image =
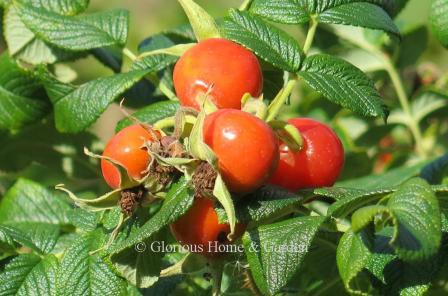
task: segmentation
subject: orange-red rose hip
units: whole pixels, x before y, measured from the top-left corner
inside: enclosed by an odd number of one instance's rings
[[[207,116],[204,123],[204,141],[215,153],[218,159],[218,166],[223,179],[230,191],[238,193],[246,193],[250,192],[264,184],[267,179],[272,175],[277,165],[279,157],[278,144],[276,137],[269,125],[260,119],[248,113],[239,110],[229,109],[221,109]]]
[[[210,89],[209,96],[218,108],[226,108],[241,109],[241,98],[246,92],[257,98],[261,93],[263,84],[262,71],[259,63],[256,57],[252,52],[241,46],[231,41],[220,38],[212,38],[200,42],[196,45],[185,52],[181,57],[175,66],[173,76],[174,85],[176,93],[179,98],[182,105],[199,109],[201,105],[197,100],[198,95],[204,94]]]
[[[196,253],[200,253],[208,257],[216,257],[224,252],[219,252],[219,246],[230,244],[226,236],[230,233],[230,225],[226,223],[224,224],[220,224],[212,202],[210,199],[202,197],[196,197],[192,207],[179,220],[171,224],[171,230],[176,240],[186,247],[190,251]],[[245,226],[242,224],[236,224],[236,236],[240,236],[244,232]]]
[[[135,179],[139,179],[143,176],[142,172],[146,170],[150,160],[150,157],[147,151],[143,147],[145,140],[149,141],[153,139],[152,134],[140,125],[136,124],[125,128],[112,137],[106,146],[103,155],[112,159],[118,162],[124,166],[131,177]],[[120,187],[120,171],[112,164],[108,161],[103,159],[101,161],[101,167],[104,179],[111,188],[115,189]]]
[[[303,140],[303,146],[302,150],[295,152],[291,151],[286,144],[280,143],[280,159],[278,167],[270,182],[271,183],[293,191],[306,188],[314,188],[332,186],[337,179],[343,167],[344,161],[344,152],[342,144],[338,137],[331,128],[315,120],[307,118],[297,118],[287,121],[298,129],[302,136]]]

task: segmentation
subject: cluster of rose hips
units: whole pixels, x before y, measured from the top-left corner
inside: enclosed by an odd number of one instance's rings
[[[237,44],[225,39],[217,38],[202,41],[185,52],[180,58],[174,68],[174,86],[182,108],[201,110],[204,98],[208,99],[217,107],[217,111],[206,115],[203,125],[203,140],[211,149],[217,157],[217,168],[229,191],[237,197],[244,196],[265,184],[277,185],[292,191],[333,185],[343,167],[344,155],[342,144],[334,132],[324,124],[308,118],[295,118],[287,121],[299,131],[303,141],[300,151],[294,150],[278,138],[269,124],[252,114],[242,110],[242,97],[247,93],[258,99],[262,93],[263,79],[262,71],[258,59],[252,52]],[[173,150],[179,155],[185,153],[179,140],[174,136],[163,136],[162,132],[149,128],[142,124],[135,124],[122,130],[111,139],[105,148],[101,165],[104,178],[113,189],[120,188],[121,177],[119,170],[110,160],[120,164],[127,172],[130,177],[139,180],[152,173],[161,173],[174,174],[173,170],[165,169],[153,165],[157,160],[148,153],[148,142],[157,143],[163,148],[172,147],[171,152],[165,153],[164,157],[174,157]],[[193,206],[176,222],[171,225],[172,233],[180,243],[188,245],[207,245],[215,240],[224,245],[228,243],[227,235],[230,231],[230,224],[220,224],[214,208],[214,201],[209,183],[213,184],[216,174],[210,171],[210,167],[201,163],[194,171],[192,180],[197,190]],[[237,233],[244,231],[244,226],[237,225]],[[204,255],[213,255],[205,251]]]

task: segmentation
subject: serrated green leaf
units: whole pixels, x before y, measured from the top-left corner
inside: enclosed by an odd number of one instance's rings
[[[77,228],[83,231],[92,231],[96,229],[100,217],[98,213],[93,212],[89,212],[81,208],[74,208],[69,212],[68,217],[71,223],[72,224]]]
[[[130,248],[113,255],[110,259],[117,272],[131,283],[140,288],[148,288],[158,281],[162,263],[163,252],[153,252],[152,244],[163,241],[163,235],[156,234],[156,235],[147,240],[141,242],[134,248]],[[126,237],[133,233],[138,232],[148,219],[148,211],[144,209],[137,209],[136,214],[125,222],[120,233],[116,239],[117,243],[126,240]]]
[[[276,22],[288,24],[300,24],[308,22],[310,19],[310,15],[305,9],[304,5],[301,6],[298,1],[290,0],[254,0],[250,6],[249,11],[254,14],[258,15],[269,20]]]
[[[101,245],[103,238],[99,232],[91,232],[78,239],[65,253],[60,266],[59,277],[57,283],[58,295],[64,296],[75,295],[121,295],[125,288],[124,281],[117,277],[105,262],[104,263],[99,255],[91,255],[90,252],[96,250]]]
[[[34,7],[42,8],[51,11],[64,15],[75,15],[80,13],[87,9],[89,4],[89,0],[56,0],[58,1],[52,0],[20,0],[23,2],[31,5]]]
[[[178,183],[174,184],[168,192],[162,207],[156,214],[137,231],[133,233],[125,240],[112,247],[111,254],[116,254],[127,249],[132,247],[138,243],[143,242],[150,238],[157,233],[164,227],[174,222],[190,208],[193,202],[194,193],[189,184],[182,178]]]
[[[337,266],[345,287],[351,293],[359,295],[369,295],[364,287],[360,284],[365,282],[367,277],[362,272],[369,263],[372,256],[369,250],[371,244],[366,236],[362,233],[355,233],[349,229],[342,237],[339,242],[337,249]]]
[[[300,66],[302,58],[302,51],[298,43],[290,36],[283,31],[267,23],[260,18],[245,12],[235,10],[231,10],[230,15],[223,24],[222,29],[226,37],[239,43],[250,49],[267,62],[279,68],[287,71],[294,72],[298,70]]]
[[[363,1],[359,0],[254,0],[250,6],[249,11],[253,13],[275,22],[289,24],[300,24],[308,22],[313,14],[318,16],[324,13],[331,9],[335,9],[343,5],[359,2],[365,2],[379,5],[391,12],[395,9],[391,0],[367,0]],[[401,7],[397,7],[398,11]]]
[[[448,47],[448,0],[433,0],[431,6],[431,11],[430,18],[432,30],[436,37],[442,44],[443,46]]]
[[[214,20],[206,11],[192,0],[178,0],[188,17],[196,37],[198,41],[210,38],[216,38],[220,37],[220,33]]]
[[[245,234],[245,239],[250,241],[249,245],[253,249],[246,249],[246,252],[256,252],[258,258],[260,258],[264,276],[267,282],[267,287],[270,294],[275,294],[288,283],[291,278],[299,269],[305,255],[306,255],[314,237],[325,217],[299,217],[268,225],[262,226]],[[284,248],[292,248],[288,251]]]
[[[5,53],[0,56],[0,129],[17,129],[29,123],[31,123],[43,117],[49,110],[49,104],[46,98],[42,94],[42,90],[37,79],[34,78],[31,74],[20,68],[14,60]]]
[[[4,19],[4,33],[6,41],[8,45],[9,53],[14,57],[33,65],[42,64],[51,64],[60,61],[70,60],[81,56],[81,54],[67,51],[46,43],[40,39],[24,24],[19,15],[17,8],[11,5],[5,10]]]
[[[99,79],[91,81],[81,86],[58,100],[55,104],[55,119],[58,130],[65,132],[70,132],[74,133],[82,131],[89,127],[105,110],[108,106],[124,92],[135,84],[145,75],[150,71],[148,70],[138,70]]]
[[[177,111],[179,107],[179,103],[172,101],[163,101],[152,104],[140,109],[136,112],[131,115],[144,123],[153,124],[162,119],[169,117],[174,116]],[[122,129],[132,124],[132,120],[128,119],[122,119],[117,125],[116,130],[117,132]]]
[[[305,58],[302,67],[298,74],[314,89],[331,101],[364,116],[375,117],[380,116],[386,120],[388,112],[380,95],[376,89],[372,80],[365,75],[362,71],[344,60],[329,55],[319,54]]]
[[[40,295],[53,296],[57,295],[56,288],[56,283],[58,267],[58,259],[53,255],[48,255],[42,258],[33,254],[23,254],[13,259],[10,263],[6,265],[4,272],[0,274],[0,295]]]
[[[264,186],[251,193],[243,199],[236,201],[235,207],[237,220],[239,222],[247,223],[250,222],[254,223],[263,221],[274,217],[282,213],[286,213],[293,210],[293,209],[301,204],[307,197],[303,194],[297,194],[281,188],[273,186]],[[220,222],[227,222],[227,218],[222,208],[215,208]]]
[[[369,206],[366,206],[359,209],[353,213],[352,218],[352,231],[357,232],[365,227],[372,222],[372,221],[377,214],[386,213],[388,212],[388,208],[386,206],[378,205],[373,205]]]
[[[134,62],[131,68],[131,70],[143,70],[150,69],[153,73],[157,72],[166,68],[170,65],[174,64],[178,58],[174,56],[165,54],[156,54],[158,55],[148,56],[146,57],[141,60],[138,60]]]
[[[19,179],[3,198],[0,203],[0,223],[5,224],[10,224],[26,222],[35,223],[45,223],[53,225],[68,225],[68,220],[67,215],[70,209],[70,205],[64,200],[62,196],[54,191],[50,191],[36,183],[25,179]]]
[[[0,225],[0,232],[2,232],[22,246],[29,248],[35,252],[39,254],[46,254],[50,253],[53,249],[56,243],[60,233],[60,227],[56,225],[52,225],[47,223],[27,222],[20,223],[15,223],[11,225]]]
[[[335,24],[340,24],[358,26],[371,29],[380,30],[399,36],[400,34],[398,29],[388,14],[380,7],[371,3],[361,2],[355,2],[338,6],[325,11],[318,16],[318,21],[322,23]]]
[[[391,243],[395,250],[398,256],[404,260],[410,261],[428,258],[436,253],[440,247],[441,237],[441,217],[438,202],[430,186],[423,180],[418,178],[414,178],[403,184],[399,190],[392,194],[387,204],[390,214],[394,220],[395,228]]]
[[[27,28],[36,34],[39,38],[48,43],[67,50],[80,51],[115,45],[122,46],[127,42],[129,15],[126,10],[116,10],[103,12],[82,16],[64,16],[44,9],[38,8],[22,3],[16,3],[15,5],[22,21],[26,24]]]

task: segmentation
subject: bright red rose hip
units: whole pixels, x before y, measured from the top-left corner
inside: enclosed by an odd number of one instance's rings
[[[293,191],[306,188],[314,188],[332,186],[337,179],[344,165],[344,151],[341,141],[331,128],[315,120],[307,118],[296,118],[287,121],[298,129],[302,136],[303,140],[303,146],[302,150],[295,152],[291,151],[286,144],[280,143],[280,159],[279,164],[275,173],[269,182]]]
[[[224,180],[230,191],[237,193],[246,193],[250,192],[264,184],[273,173],[277,165],[279,157],[278,146],[278,142],[275,135],[270,127],[265,122],[251,114],[239,110],[227,109],[221,109],[207,116],[204,123],[204,141],[215,153],[218,159],[219,170]]]
[[[150,156],[143,146],[145,141],[149,141],[153,140],[152,134],[150,132],[140,125],[136,124],[125,128],[112,137],[106,146],[103,155],[112,159],[122,164],[132,178],[139,179],[143,177],[143,172],[146,170],[150,160]],[[120,171],[112,164],[108,161],[103,159],[101,161],[101,167],[103,176],[106,182],[111,188],[115,189],[120,187]]]
[[[195,108],[199,110],[200,104],[196,99],[200,94],[204,94],[210,89],[209,95],[218,108],[226,108],[241,109],[241,98],[245,93],[249,93],[256,98],[261,94],[263,85],[262,71],[259,63],[256,57],[252,52],[233,42],[222,38],[214,38],[202,41],[184,53],[175,66],[173,76],[175,91],[182,105]]]

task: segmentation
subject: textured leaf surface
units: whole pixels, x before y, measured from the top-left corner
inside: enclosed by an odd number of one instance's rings
[[[226,37],[239,43],[250,49],[260,57],[278,68],[292,72],[297,71],[300,66],[302,52],[298,43],[290,36],[283,31],[267,23],[260,18],[252,15],[246,12],[231,10],[230,17],[223,23],[223,32]]]
[[[42,258],[33,254],[25,254],[14,258],[11,262],[6,265],[4,272],[0,274],[0,295],[45,295],[52,296],[57,295],[56,290],[56,283],[58,267],[58,261],[56,257],[52,255],[49,255]]]
[[[267,282],[267,287],[270,294],[274,294],[284,287],[300,267],[304,257],[306,255],[315,235],[325,218],[323,217],[299,217],[268,225],[262,226],[245,234],[245,239],[250,241],[249,245],[253,247],[245,250],[247,252],[256,252],[263,270],[264,276]]]
[[[153,124],[160,120],[169,117],[174,116],[179,107],[179,103],[172,101],[161,101],[163,102],[158,102],[142,108],[136,112],[131,115],[144,123]],[[118,124],[116,130],[118,131],[132,124],[132,121],[129,119],[122,119]]]
[[[78,239],[65,253],[61,263],[59,276],[57,284],[58,291],[58,295],[121,295],[124,291],[124,282],[116,276],[110,268],[104,263],[99,255],[90,255],[89,253],[99,248],[103,242],[101,235],[97,232],[91,232]]]
[[[150,70],[138,70],[98,79],[82,85],[71,93],[67,94],[56,102],[55,107],[55,119],[58,130],[66,132],[79,132],[84,130],[92,124],[105,110],[108,106],[124,92],[140,80]]]
[[[431,7],[431,13],[430,17],[432,29],[438,40],[446,47],[448,47],[448,0],[433,0]]]
[[[357,26],[372,29],[380,30],[397,35],[399,35],[399,31],[393,21],[385,11],[380,7],[373,4],[362,2],[353,3],[342,5],[329,9],[319,15],[319,22],[333,24],[341,24]]]
[[[329,55],[320,54],[311,56],[305,59],[299,74],[312,88],[320,93],[330,100],[361,115],[374,117],[379,116],[386,118],[388,113],[386,108],[380,95],[376,89],[373,82],[360,70],[346,61]]]
[[[184,179],[173,185],[169,191],[161,208],[156,214],[137,231],[131,234],[129,238],[115,246],[110,253],[115,254],[128,248],[132,247],[138,243],[144,242],[145,240],[149,239],[165,226],[175,221],[189,209],[193,201],[193,191]]]
[[[63,199],[62,195],[54,191],[50,191],[36,183],[25,179],[20,179],[16,183],[6,194],[1,201],[0,206],[0,223],[11,224],[26,222],[41,223],[45,223],[55,225],[64,225],[68,224],[68,220],[67,215],[70,208],[69,204]]]
[[[17,129],[24,125],[35,121],[45,115],[49,109],[49,104],[42,95],[41,88],[39,81],[23,70],[5,53],[0,56],[0,129]]]
[[[27,27],[44,41],[64,49],[79,51],[115,45],[124,45],[127,39],[129,16],[127,11],[123,10],[117,10],[102,12],[84,16],[65,16],[43,9],[24,4],[16,4],[21,20],[25,23]]]

